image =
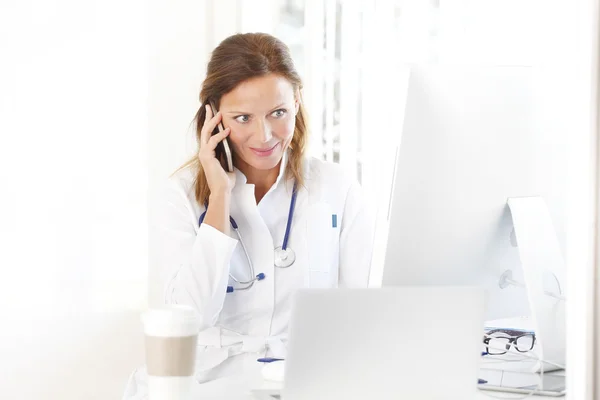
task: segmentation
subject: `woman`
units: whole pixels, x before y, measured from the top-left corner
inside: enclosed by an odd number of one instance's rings
[[[306,157],[307,129],[306,115],[301,98],[302,84],[286,45],[268,34],[236,34],[224,40],[213,52],[200,95],[202,105],[196,116],[199,154],[172,176],[159,225],[161,232],[161,264],[164,268],[165,303],[189,304],[198,310],[205,327],[200,334],[196,369],[198,381],[203,382],[230,375],[255,376],[262,366],[256,360],[261,357],[285,357],[286,338],[293,294],[299,288],[367,287],[370,267],[373,231],[358,183],[343,173],[340,166]],[[227,138],[233,154],[234,172],[227,173],[215,155],[218,143]],[[220,121],[226,128],[223,132],[210,136]],[[208,102],[212,102],[220,110],[214,116]],[[239,228],[239,237],[232,228],[233,223]]]

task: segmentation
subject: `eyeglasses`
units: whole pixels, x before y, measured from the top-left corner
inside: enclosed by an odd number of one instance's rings
[[[501,355],[506,354],[512,346],[519,352],[524,353],[532,350],[535,343],[535,333],[524,333],[520,332],[515,336],[508,334],[511,331],[501,330],[488,331],[482,342],[486,345],[486,352],[490,355]]]

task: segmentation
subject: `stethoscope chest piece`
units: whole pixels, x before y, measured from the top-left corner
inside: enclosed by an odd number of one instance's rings
[[[281,268],[286,268],[291,266],[295,261],[295,255],[294,251],[290,248],[284,249],[280,246],[275,249],[274,256],[274,266]]]

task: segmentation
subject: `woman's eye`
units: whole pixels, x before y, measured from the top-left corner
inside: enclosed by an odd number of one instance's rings
[[[275,111],[271,114],[276,118],[280,118],[284,116],[286,112],[286,110],[284,109],[279,109]]]
[[[249,121],[249,116],[247,115],[242,115],[235,117],[236,122],[245,123]]]

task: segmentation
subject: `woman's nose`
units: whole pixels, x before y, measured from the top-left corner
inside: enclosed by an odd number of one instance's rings
[[[256,135],[260,140],[261,142],[265,143],[269,142],[272,138],[273,136],[271,130],[270,124],[267,123],[269,122],[263,121],[259,121],[258,123]]]

